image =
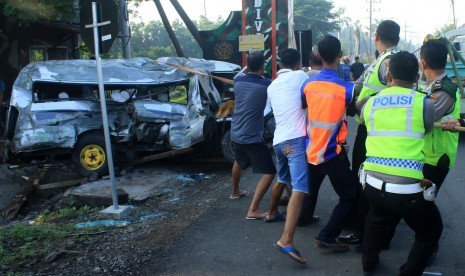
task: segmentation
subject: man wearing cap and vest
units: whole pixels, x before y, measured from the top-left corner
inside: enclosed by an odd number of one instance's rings
[[[434,121],[438,122],[442,122],[450,118],[458,119],[460,116],[460,95],[455,86],[445,72],[445,68],[447,61],[448,50],[446,44],[440,39],[428,39],[424,42],[420,50],[420,58],[419,65],[426,79],[425,87],[421,87],[430,97],[434,105],[436,113]],[[425,164],[423,168],[423,173],[425,178],[433,182],[437,186],[436,195],[445,179],[450,169],[454,166],[456,158],[459,137],[458,133],[440,130],[440,128],[435,128],[425,136],[425,145],[423,152],[425,155]],[[387,234],[387,244],[391,241],[400,218],[396,217],[391,219]],[[439,247],[437,247],[430,261],[432,262]]]
[[[340,40],[328,34],[318,44],[318,53],[323,63],[323,70],[317,75],[310,78],[303,83],[301,89],[304,107],[308,107],[307,115],[308,119],[307,134],[309,138],[307,149],[307,161],[309,165],[310,181],[311,185],[309,198],[304,203],[302,212],[309,211],[304,209],[311,209],[308,213],[313,214],[320,186],[327,175],[333,187],[339,198],[339,202],[335,207],[326,225],[319,233],[316,238],[316,246],[323,251],[332,252],[343,252],[348,250],[349,246],[338,243],[336,239],[341,232],[344,222],[353,206],[356,194],[356,185],[350,169],[350,164],[343,146],[348,132],[346,118],[346,111],[353,98],[353,83],[345,81],[339,78],[337,73],[338,61],[342,54]]]
[[[400,28],[398,24],[391,20],[385,20],[380,23],[376,31],[374,42],[378,52],[381,53],[378,57],[369,67],[364,74],[359,79],[355,81],[355,95],[359,94],[357,101],[357,109],[360,110],[364,103],[369,97],[377,94],[383,89],[387,88],[387,73],[388,63],[393,54],[397,51],[397,45],[399,41]],[[354,233],[344,236],[339,237],[338,241],[349,244],[360,244],[363,236],[363,230],[366,213],[368,210],[367,202],[363,197],[359,186],[356,210],[356,219]],[[353,147],[352,158],[352,171],[356,180],[360,165],[365,161],[366,155],[365,141],[367,136],[366,128],[363,124],[359,124]],[[355,116],[356,121],[360,122],[358,116]]]
[[[426,82],[424,91],[428,93],[435,106],[436,112],[435,121],[440,122],[452,117],[458,119],[460,116],[460,95],[450,78],[446,75],[445,68],[447,61],[447,56],[448,52],[446,44],[441,39],[433,39],[425,42],[421,48],[420,53],[420,68],[423,72],[426,78]],[[459,135],[456,133],[434,129],[429,135],[425,136],[425,147],[423,151],[426,157],[425,164],[423,171],[425,177],[437,185],[438,191],[447,176],[449,169],[455,165]]]
[[[413,84],[417,82],[419,65],[415,56],[407,52],[399,52],[392,56],[389,66],[388,79],[390,86],[368,100],[362,109],[361,120],[366,126],[368,135],[366,141],[367,157],[360,172],[360,179],[370,206],[366,221],[363,242],[363,251],[362,262],[365,275],[372,275],[379,260],[379,254],[384,242],[385,230],[391,216],[398,216],[404,219],[409,227],[415,232],[415,241],[412,247],[406,263],[401,266],[399,275],[422,275],[430,256],[433,252],[441,235],[443,226],[440,213],[434,202],[435,194],[435,186],[430,182],[424,180],[422,171],[425,159],[422,151],[425,145],[424,135],[433,129],[435,110],[434,104],[426,95],[412,89]]]

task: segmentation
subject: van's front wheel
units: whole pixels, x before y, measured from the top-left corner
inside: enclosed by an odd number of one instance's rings
[[[73,164],[75,168],[78,173],[84,176],[91,176],[95,174],[102,176],[108,172],[108,159],[105,148],[105,141],[102,133],[98,132],[90,132],[82,135],[78,140],[73,150],[72,154],[72,158]]]

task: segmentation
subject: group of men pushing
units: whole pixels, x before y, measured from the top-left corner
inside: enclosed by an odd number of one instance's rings
[[[240,171],[251,164],[254,172],[264,174],[257,185],[246,219],[272,221],[286,220],[282,236],[274,246],[293,261],[303,264],[307,263],[294,244],[293,237],[297,225],[316,221],[314,214],[319,188],[327,175],[339,200],[326,224],[316,237],[316,248],[332,252],[348,251],[348,244],[361,243],[363,270],[366,276],[374,273],[382,249],[388,248],[398,222],[403,219],[415,233],[415,240],[407,260],[400,268],[399,275],[421,275],[437,250],[443,227],[441,216],[434,199],[450,168],[454,166],[459,134],[433,127],[434,122],[445,121],[446,128],[452,129],[458,121],[460,106],[456,88],[445,73],[448,50],[446,44],[440,39],[426,40],[421,48],[419,62],[413,54],[397,50],[400,28],[393,20],[385,20],[376,29],[375,44],[380,56],[354,84],[338,77],[337,68],[342,55],[340,41],[336,38],[327,34],[318,44],[317,56],[322,60],[323,68],[319,73],[309,78],[300,69],[300,53],[294,49],[283,50],[280,56],[280,67],[277,78],[272,82],[261,77],[264,70],[264,59],[262,53],[250,53],[248,57],[249,74],[235,79],[236,107],[231,126],[231,136],[235,150],[236,161],[233,167],[233,185],[232,200],[249,194],[239,189]],[[258,205],[274,179],[276,169],[261,136],[263,132],[263,110],[267,100],[272,109],[277,123],[273,143],[277,161],[278,178],[272,189],[269,212],[261,212]],[[352,169],[344,147],[348,131],[346,114],[356,117],[359,124],[353,149]],[[286,214],[278,212],[278,202],[287,183],[293,186]],[[344,224],[353,210],[357,213],[355,232],[347,236],[340,236]],[[424,86],[418,85],[420,68],[426,81]]]

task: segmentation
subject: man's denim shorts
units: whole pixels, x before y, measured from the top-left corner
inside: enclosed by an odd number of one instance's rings
[[[279,182],[292,185],[292,191],[295,192],[309,193],[309,178],[308,166],[306,156],[306,136],[284,141],[274,146],[274,150],[276,155],[278,170],[278,180]]]

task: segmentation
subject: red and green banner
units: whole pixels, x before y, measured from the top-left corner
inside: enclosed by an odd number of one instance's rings
[[[277,63],[277,57],[280,51],[289,48],[289,42],[292,42],[293,36],[292,24],[293,4],[292,0],[243,0],[242,21],[242,35],[263,34],[265,38],[265,48],[264,52],[267,64],[266,71],[269,76],[274,78],[276,75]],[[243,64],[245,61],[245,52],[243,55]]]
[[[200,31],[199,35],[205,59],[222,60],[242,65],[246,65],[246,53],[239,52],[239,35],[263,34],[265,39],[264,44],[264,53],[267,61],[266,72],[269,77],[273,77],[276,75],[277,59],[279,52],[289,47],[295,47],[293,27],[293,0],[242,0],[242,12],[238,11],[232,12],[223,24],[216,29],[207,31]]]

